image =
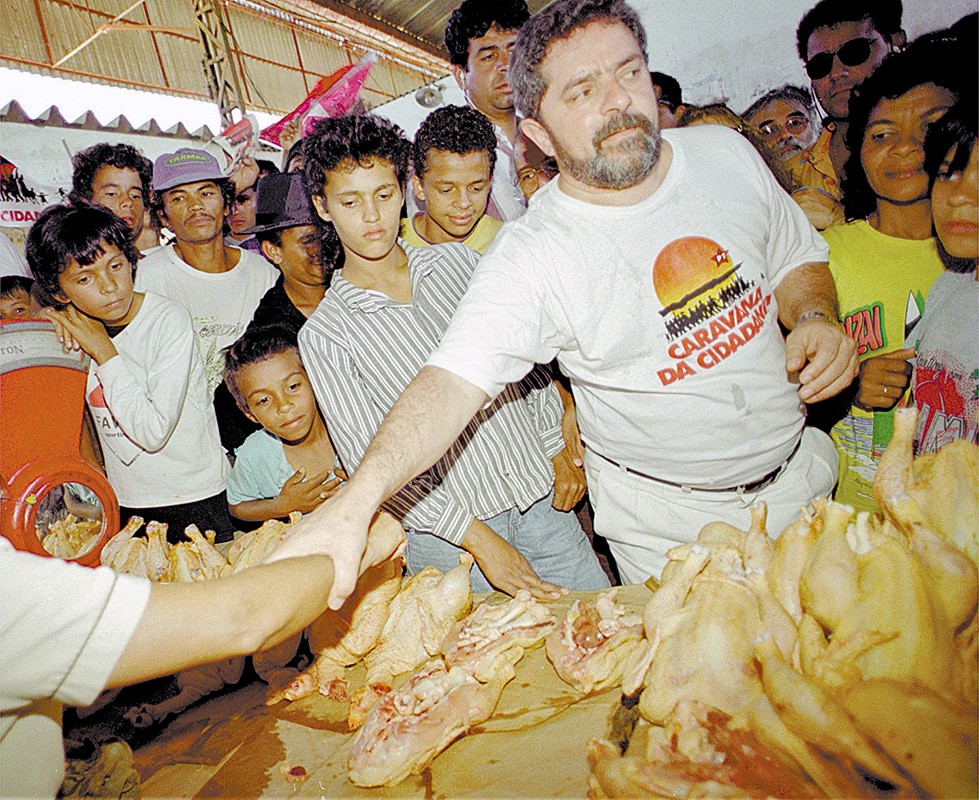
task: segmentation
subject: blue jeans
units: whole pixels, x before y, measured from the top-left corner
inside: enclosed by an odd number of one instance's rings
[[[555,510],[551,504],[551,493],[523,512],[514,507],[483,521],[496,533],[521,553],[542,580],[573,590],[587,590],[609,588],[609,581],[574,513]],[[413,575],[429,564],[444,572],[458,565],[462,549],[430,533],[408,530],[406,555],[408,570]],[[471,575],[472,591],[478,593],[494,590],[478,567],[474,565]]]

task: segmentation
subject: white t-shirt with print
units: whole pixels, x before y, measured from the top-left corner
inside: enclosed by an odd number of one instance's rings
[[[593,450],[641,472],[687,485],[728,487],[761,477],[785,460],[797,442],[805,417],[795,386],[788,379],[773,290],[787,273],[806,262],[826,262],[827,247],[796,204],[784,193],[751,145],[737,133],[715,125],[664,132],[674,157],[663,183],[649,198],[631,206],[599,206],[568,197],[554,180],[534,195],[523,218],[504,226],[476,269],[472,283],[439,347],[427,363],[446,369],[483,389],[491,397],[538,363],[556,358],[572,382],[582,437]]]
[[[148,292],[134,320],[112,339],[119,354],[99,366],[91,361],[85,396],[102,446],[108,480],[122,505],[136,508],[178,505],[215,496],[226,488],[229,467],[219,440],[216,419],[188,313],[180,304]]]
[[[240,258],[234,268],[224,273],[207,273],[195,269],[181,259],[173,246],[163,246],[141,259],[138,265],[135,285],[137,291],[151,291],[180,303],[190,312],[198,348],[204,363],[208,386],[211,394],[222,379],[224,360],[220,350],[236,341],[244,332],[265,292],[274,285],[279,273],[261,256],[248,250],[239,250]]]

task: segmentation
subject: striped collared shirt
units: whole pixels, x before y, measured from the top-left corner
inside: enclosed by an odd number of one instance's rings
[[[439,343],[467,286],[480,255],[462,245],[448,244],[417,249],[399,240],[407,256],[413,302],[404,305],[377,291],[361,289],[335,274],[330,289],[299,335],[300,351],[334,445],[347,471],[355,471],[369,443],[387,413]],[[440,460],[385,503],[388,509],[413,529],[431,532],[453,543],[460,544],[474,517],[484,519],[516,506],[524,510],[549,492],[555,479],[550,459],[564,447],[561,432],[562,403],[545,367],[538,367],[519,383],[511,384],[490,404],[481,410]]]

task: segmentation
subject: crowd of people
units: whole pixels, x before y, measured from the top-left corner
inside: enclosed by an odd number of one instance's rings
[[[575,511],[588,491],[596,531],[607,541],[622,583],[657,578],[670,550],[716,519],[746,528],[751,505],[766,502],[769,531],[776,535],[812,497],[831,495],[862,510],[875,510],[871,486],[897,404],[920,407],[916,450],[930,453],[956,438],[979,442],[979,287],[977,273],[976,15],[908,44],[899,0],[820,0],[799,22],[796,45],[812,86],[773,86],[739,115],[722,103],[685,104],[680,82],[650,68],[644,28],[624,0],[560,0],[531,17],[523,0],[463,0],[444,32],[452,70],[468,104],[433,110],[411,140],[392,122],[369,112],[324,121],[284,153],[282,167],[248,158],[232,175],[207,151],[185,147],[151,162],[130,145],[99,144],[76,155],[69,201],[43,212],[28,234],[26,256],[33,278],[2,277],[2,319],[46,316],[64,344],[92,357],[86,395],[94,436],[83,449],[109,478],[123,513],[164,522],[174,542],[191,522],[228,543],[237,531],[299,510],[305,515],[273,557],[329,555],[319,606],[340,607],[366,564],[397,548],[397,537],[366,534],[380,508],[399,521],[407,534],[406,569],[453,567],[463,549],[474,556],[473,590],[553,596],[610,584]],[[81,702],[112,681],[166,673],[139,642],[191,594],[162,599],[135,585],[106,585],[76,617],[91,629],[132,595],[111,643],[109,665],[10,704],[4,690],[4,734],[42,699]],[[232,652],[201,629],[196,661]],[[97,579],[66,567],[57,575],[75,594]],[[4,549],[34,581],[50,571]],[[91,646],[82,635],[66,664]],[[298,588],[286,601],[310,602]],[[242,581],[221,597],[250,590]]]

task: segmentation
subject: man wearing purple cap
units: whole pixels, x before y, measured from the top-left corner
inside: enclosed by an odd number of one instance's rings
[[[181,303],[191,314],[197,344],[204,362],[209,388],[212,392],[221,384],[223,369],[222,349],[237,340],[244,331],[263,295],[275,282],[276,272],[260,255],[227,245],[223,238],[223,225],[235,196],[234,184],[223,175],[216,159],[205,151],[184,148],[162,155],[153,164],[153,206],[162,224],[170,229],[175,237],[174,243],[151,253],[139,262],[136,285],[138,291],[151,291]],[[238,427],[243,418],[229,395],[219,390],[215,403],[222,443],[229,450],[242,438]]]

